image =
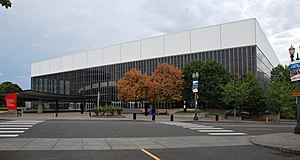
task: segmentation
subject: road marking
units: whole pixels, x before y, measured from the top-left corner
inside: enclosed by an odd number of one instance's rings
[[[231,130],[198,130],[199,132],[206,133],[212,133],[216,132],[220,133],[221,131],[221,133],[226,132],[234,132]]]
[[[195,130],[221,130],[224,128],[215,128],[211,127],[203,128],[198,127],[196,128],[190,128],[188,129]]]
[[[6,135],[0,135],[0,137],[4,138],[17,137],[20,135],[16,134],[8,134]]]
[[[151,157],[156,160],[160,160],[161,159],[157,157],[144,149],[139,149]]]
[[[209,126],[180,126],[183,128],[194,128],[199,127],[197,128],[201,127],[206,128]]]
[[[0,123],[0,125],[35,125],[36,123],[20,122],[2,122],[4,123]]]
[[[199,132],[203,133],[207,133],[208,135],[215,136],[220,136],[225,135],[223,136],[229,135],[235,136],[233,135],[248,135],[245,133],[235,133],[233,132],[235,131],[222,128],[214,128],[214,126],[201,125],[190,123],[172,122],[159,122],[165,124],[172,125],[176,126],[193,130],[197,130]],[[247,130],[249,130],[253,129],[254,130],[256,128],[251,128]]]
[[[28,130],[30,128],[0,128],[0,130]]]
[[[212,126],[206,126],[202,125],[204,126],[193,126],[188,128],[215,128]]]
[[[255,130],[259,131],[270,130],[273,130],[270,128],[248,128],[247,130],[257,131]]]
[[[23,120],[25,121],[21,120],[19,121],[6,121],[9,122],[13,122],[11,123],[15,122],[20,123],[18,122],[29,123],[39,123],[44,121],[27,121]]]
[[[24,131],[0,131],[0,133],[24,133]]]
[[[227,136],[240,135],[246,135],[246,133],[208,133],[209,135],[216,136]]]
[[[0,128],[7,127],[23,127],[21,128],[25,127],[23,128],[29,128],[33,126],[34,125],[1,125],[1,122],[0,124]]]

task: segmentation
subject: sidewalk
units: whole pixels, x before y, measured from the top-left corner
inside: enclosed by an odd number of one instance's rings
[[[286,133],[273,133],[275,134],[270,134],[262,135],[250,138],[250,142],[256,145],[266,147],[272,149],[281,151],[286,153],[290,153],[298,155],[300,155],[300,134]]]
[[[59,112],[57,118],[55,113],[44,113],[40,114],[34,113],[25,113],[21,116],[18,117],[13,115],[8,116],[6,115],[1,115],[0,113],[0,120],[113,120],[122,121],[127,120],[125,121],[130,121],[134,120],[133,118],[133,114],[125,114],[118,116],[103,116],[95,117],[95,113],[91,113],[91,118],[89,112],[85,112],[82,114],[79,112]],[[173,118],[174,121],[193,121],[194,114],[187,114],[185,115],[174,115]],[[145,116],[144,114],[136,114],[136,121],[152,121],[152,115]],[[170,115],[156,115],[155,117],[155,121],[160,121],[158,122],[165,121],[170,121]],[[214,121],[214,118],[210,118],[202,117],[199,116],[199,121]]]
[[[97,117],[93,116],[96,114],[92,113],[91,114],[91,118],[89,112],[83,112],[83,115],[79,112],[59,112],[57,118],[55,114],[56,113],[40,113],[42,114],[35,113],[25,113],[21,116],[17,117],[16,115],[11,115],[1,114],[0,112],[0,121],[3,120],[110,120],[125,121],[125,120],[129,121],[133,120],[133,114],[124,114],[120,116],[107,116]],[[194,114],[174,114],[175,110],[174,112],[168,110],[169,115],[156,115],[155,117],[155,121],[162,122],[170,121],[171,115],[169,114],[173,114],[173,121],[179,122],[184,121],[194,121],[193,118],[194,118]],[[223,123],[246,123],[261,124],[265,124],[265,122],[261,121],[244,121],[246,120],[241,121],[239,120],[235,121],[232,119],[224,119],[220,117],[219,118],[218,122]],[[146,116],[143,114],[136,114],[136,121],[152,121],[152,116],[150,115]],[[199,120],[197,121],[202,122],[216,122],[214,116],[207,117],[203,117],[203,115],[199,114],[198,113]],[[292,124],[296,124],[296,122],[269,122],[269,124]]]

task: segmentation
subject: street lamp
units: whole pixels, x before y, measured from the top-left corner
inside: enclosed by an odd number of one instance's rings
[[[289,52],[291,60],[292,63],[294,60],[294,58],[295,48],[291,45],[290,49],[289,47]]]
[[[193,73],[192,76],[193,80],[192,89],[194,94],[195,104],[195,115],[193,119],[194,120],[198,120],[197,111],[197,99],[198,87],[198,83],[199,73],[197,72],[195,73]]]
[[[299,93],[300,91],[300,79],[297,78],[298,69],[299,69],[298,65],[300,64],[299,58],[299,54],[297,52],[297,57],[295,62],[293,58],[294,58],[295,49],[291,44],[291,47],[289,49],[290,59],[291,57],[290,72],[293,73],[295,69],[296,70],[296,74],[291,74],[291,78],[293,82],[294,80],[296,84],[296,89],[295,93]],[[294,134],[300,134],[300,97],[298,96],[296,96],[297,108],[297,122],[296,126],[294,130]],[[296,79],[293,79],[294,78]]]

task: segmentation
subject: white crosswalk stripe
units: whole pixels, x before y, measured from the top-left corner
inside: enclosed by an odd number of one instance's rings
[[[29,126],[29,128],[33,126],[34,125],[17,125],[19,124],[13,125],[2,125],[0,122],[0,128],[5,127],[21,127],[28,128]]]
[[[23,133],[30,128],[39,123],[43,121],[6,121],[8,122],[4,122],[0,123],[0,138],[9,138],[18,137],[19,135],[19,134]]]
[[[188,129],[195,130],[223,130],[223,128],[212,128],[214,127],[201,128],[197,127],[199,128],[190,128]]]
[[[20,123],[16,122],[2,122],[4,123],[0,123],[2,125],[34,125],[37,123],[29,122],[31,123],[27,122],[18,122]]]
[[[207,133],[208,135],[215,136],[237,136],[248,135],[246,133],[232,132],[230,133]]]
[[[0,138],[5,138],[18,137],[20,135],[16,134],[0,134]]]
[[[28,130],[30,128],[0,128],[0,130]]]
[[[222,128],[217,128],[212,126],[204,125],[200,125],[191,123],[175,122],[158,122],[160,123],[170,125],[176,126],[188,129],[195,130],[196,130],[201,133],[207,133],[208,135],[215,136],[235,136],[248,135],[245,133],[237,133],[232,130],[230,130]]]
[[[198,132],[207,133],[212,133],[216,132],[221,133],[219,132],[223,133],[230,132],[234,132],[231,130],[198,130]]]
[[[5,134],[10,133],[23,133],[25,131],[0,131],[0,135],[2,133],[7,133]]]

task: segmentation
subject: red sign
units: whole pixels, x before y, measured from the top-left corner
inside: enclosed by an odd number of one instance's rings
[[[13,93],[9,94],[5,97],[6,105],[8,110],[16,110],[17,108],[17,93]]]

